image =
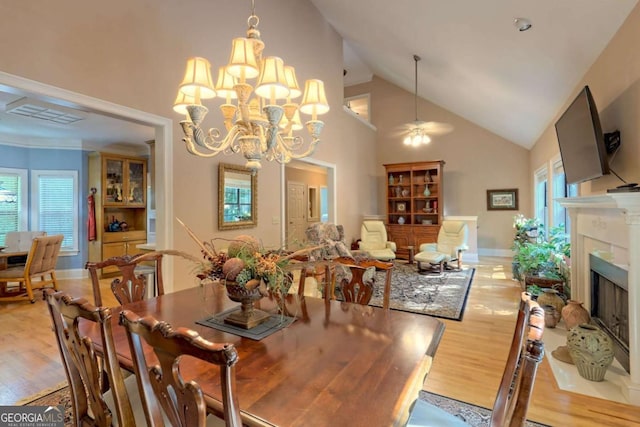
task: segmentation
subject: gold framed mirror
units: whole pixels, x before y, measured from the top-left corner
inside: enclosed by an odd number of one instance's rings
[[[218,221],[218,229],[224,230],[256,227],[258,222],[257,213],[257,201],[258,197],[257,188],[257,172],[252,174],[251,170],[243,166],[221,163],[219,164]]]

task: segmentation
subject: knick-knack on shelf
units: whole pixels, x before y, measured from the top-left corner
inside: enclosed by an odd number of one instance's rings
[[[432,178],[429,172],[430,171],[426,171],[424,179],[425,184],[426,183],[430,183],[432,182]]]
[[[389,184],[392,185],[394,184],[394,178],[392,174],[390,174],[389,177]]]
[[[396,197],[401,197],[402,195],[402,187],[398,186],[394,188],[395,194]]]
[[[399,184],[402,184],[403,182],[403,175],[399,175]]]
[[[423,193],[425,197],[426,197],[430,196],[431,192],[430,193],[429,186],[427,185],[425,185],[425,188]]]
[[[398,219],[398,224],[405,224],[405,218],[402,216],[401,215]]]

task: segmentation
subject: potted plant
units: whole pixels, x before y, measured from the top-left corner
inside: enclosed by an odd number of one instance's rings
[[[536,243],[541,233],[542,225],[537,218],[526,218],[523,214],[519,214],[514,217],[513,226],[515,230],[514,241],[512,248],[514,252],[514,256],[512,264],[512,275],[515,280],[522,281],[520,262],[520,252],[526,243]]]
[[[535,284],[540,287],[562,287],[562,293],[568,296],[569,286],[569,272],[568,263],[570,252],[570,244],[564,231],[564,227],[561,225],[550,228],[547,238],[538,226],[539,235],[535,240],[526,241],[518,244],[515,260],[519,267],[519,275],[526,285]]]

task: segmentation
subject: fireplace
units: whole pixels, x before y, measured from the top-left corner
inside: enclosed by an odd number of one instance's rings
[[[630,403],[640,407],[640,193],[611,193],[607,194],[560,199],[556,200],[569,211],[571,230],[571,278],[570,283],[572,299],[581,301],[602,328],[611,332],[619,346],[616,357],[622,366],[628,360],[625,367],[629,374],[620,377],[620,382],[615,384]],[[592,290],[592,277],[598,282]],[[602,273],[600,264],[607,265]],[[594,274],[592,263],[596,263],[596,271]],[[628,352],[625,356],[625,346]]]
[[[614,344],[614,356],[626,371],[630,373],[629,362],[629,313],[628,290],[628,276],[627,271],[593,254],[590,254],[591,284],[591,314],[593,322],[610,336]]]

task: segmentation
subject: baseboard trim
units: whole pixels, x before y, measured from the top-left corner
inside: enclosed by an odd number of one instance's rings
[[[508,249],[495,249],[483,248],[479,248],[478,253],[480,256],[497,257],[501,257],[512,258],[514,254],[512,250]]]

